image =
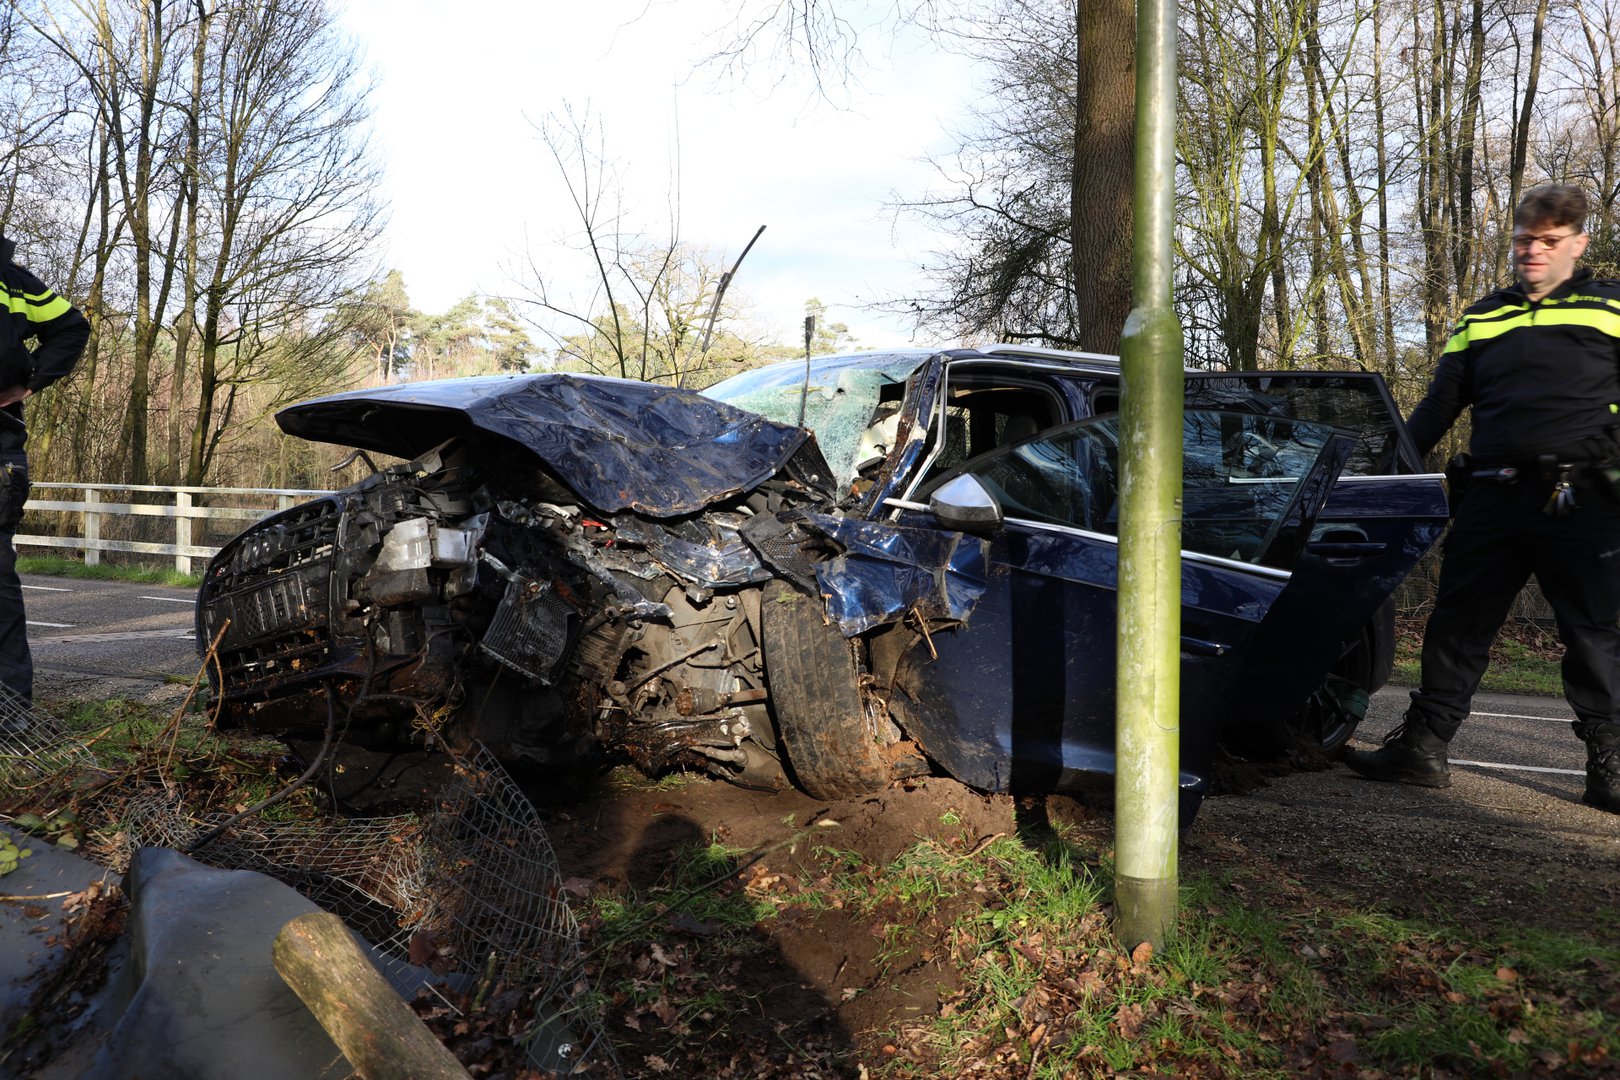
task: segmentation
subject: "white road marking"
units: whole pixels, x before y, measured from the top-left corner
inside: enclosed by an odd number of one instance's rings
[[[23,584],[20,588],[42,591],[71,592],[75,590],[66,588],[48,587]]]
[[[77,624],[68,624],[27,620],[26,626],[34,626],[56,628],[72,628]]]
[[[194,639],[194,631],[189,629],[183,630],[177,628],[165,630],[135,631],[56,636],[30,641],[31,646],[74,643],[114,641],[127,641],[156,638],[177,639]]]
[[[1573,723],[1573,717],[1564,717],[1523,714],[1510,714],[1486,712],[1473,712],[1469,715],[1475,716],[1514,719],[1541,720],[1562,723]]]
[[[195,605],[195,599],[185,599],[168,597],[150,596],[139,596],[138,598],[150,600]]]
[[[1480,768],[1576,776],[1585,776],[1585,769],[1580,770],[1503,763],[1474,761],[1452,758],[1449,764],[1468,766]]]

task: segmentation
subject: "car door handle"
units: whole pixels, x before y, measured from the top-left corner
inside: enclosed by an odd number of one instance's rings
[[[1182,651],[1196,655],[1214,657],[1225,656],[1231,649],[1230,644],[1183,636],[1180,639]]]
[[[1306,547],[1307,553],[1336,561],[1351,561],[1365,559],[1384,553],[1389,548],[1387,544],[1379,542],[1352,542],[1324,541],[1308,543]]]

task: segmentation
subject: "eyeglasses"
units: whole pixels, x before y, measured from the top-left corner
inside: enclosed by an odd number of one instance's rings
[[[1529,252],[1537,244],[1549,253],[1556,250],[1561,243],[1577,234],[1572,234],[1520,235],[1514,235],[1511,239],[1513,250],[1523,252]]]

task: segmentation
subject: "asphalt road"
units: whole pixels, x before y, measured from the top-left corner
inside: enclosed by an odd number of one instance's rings
[[[87,696],[116,697],[155,701],[181,700],[200,667],[193,631],[195,590],[150,585],[26,575],[22,578],[30,644],[36,669],[36,697],[40,699]]]
[[[1476,695],[1472,712],[1448,747],[1452,770],[1496,778],[1561,799],[1578,800],[1584,787],[1585,746],[1570,732],[1574,715],[1563,698],[1483,694]],[[1398,725],[1411,697],[1409,687],[1388,687],[1374,696],[1367,717],[1358,729],[1354,745],[1368,750],[1378,747],[1384,734]]]

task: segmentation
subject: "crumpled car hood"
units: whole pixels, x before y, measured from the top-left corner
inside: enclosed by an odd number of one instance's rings
[[[510,439],[534,452],[556,476],[595,509],[609,513],[630,510],[658,518],[683,515],[752,488],[775,474],[808,438],[808,433],[686,390],[606,377],[550,373],[533,375],[490,376],[398,385],[331,395],[290,406],[277,414],[277,423],[290,435],[413,459],[450,438],[481,430]]]

